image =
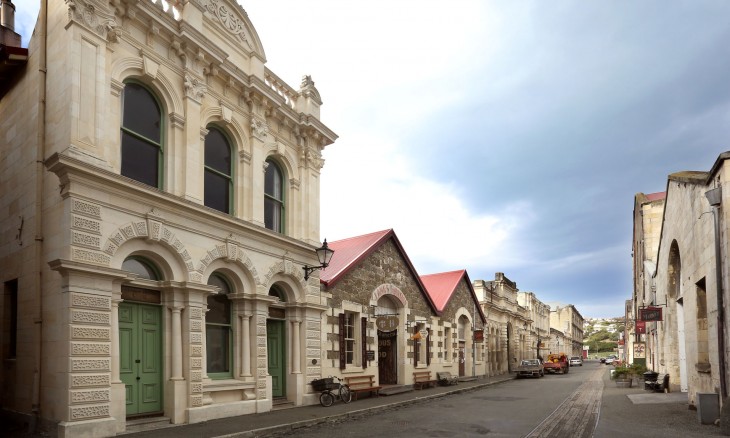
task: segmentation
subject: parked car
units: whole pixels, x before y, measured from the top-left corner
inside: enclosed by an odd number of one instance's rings
[[[571,357],[569,362],[570,364],[570,366],[582,366],[583,362],[581,357],[577,356],[572,356],[574,357]]]
[[[544,368],[543,364],[540,359],[528,359],[526,360],[522,360],[520,364],[516,369],[516,378],[527,377],[544,377]]]
[[[604,363],[606,362],[606,358],[605,357],[601,357],[600,359],[600,363]]]
[[[605,360],[605,362],[604,363],[608,365],[609,364],[613,364],[617,359],[617,357],[615,356],[608,356]]]

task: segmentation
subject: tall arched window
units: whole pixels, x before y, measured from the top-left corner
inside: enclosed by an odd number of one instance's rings
[[[232,156],[230,144],[224,134],[219,130],[213,127],[208,127],[209,131],[205,139],[205,162],[204,185],[204,205],[226,213],[231,213],[232,185]]]
[[[273,160],[266,160],[267,165],[265,176],[265,227],[280,233],[284,233],[284,212],[285,208],[283,184],[283,174],[280,167]]]
[[[222,275],[215,273],[209,277],[208,284],[220,287],[220,292],[207,298],[208,311],[206,315],[206,354],[207,374],[211,379],[232,378],[232,347],[231,304],[228,298],[231,289],[227,280]]]
[[[154,187],[160,187],[161,180],[162,146],[162,119],[160,106],[155,98],[148,90],[138,83],[131,82],[125,84],[122,100],[123,108],[123,114],[121,132],[121,174]]]

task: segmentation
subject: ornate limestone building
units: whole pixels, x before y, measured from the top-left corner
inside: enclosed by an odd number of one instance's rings
[[[539,300],[533,292],[518,292],[517,296],[518,304],[528,311],[530,320],[532,321],[529,327],[529,336],[528,341],[535,350],[535,357],[546,357],[548,353],[548,346],[550,339],[550,306]]]
[[[550,317],[550,328],[562,332],[562,335],[558,335],[554,344],[557,349],[554,353],[564,352],[569,356],[582,356],[583,346],[583,332],[584,320],[582,316],[575,306],[571,304],[566,305],[558,304],[551,304]]]
[[[128,419],[153,415],[172,423],[193,423],[221,417],[269,411],[276,400],[298,405],[315,402],[307,378],[321,371],[309,356],[319,357],[320,323],[325,307],[320,301],[318,274],[305,281],[302,266],[318,264],[313,249],[319,245],[319,183],[323,149],[337,138],[319,119],[322,100],[310,76],[294,89],[267,68],[264,48],[246,12],[233,0],[71,0],[41,2],[41,14],[24,61],[4,38],[0,43],[3,81],[0,96],[0,202],[4,209],[0,255],[2,295],[2,364],[0,382],[3,409],[58,429],[58,436],[112,436],[127,429]],[[13,4],[2,0],[2,11],[8,15]]]
[[[527,309],[519,305],[517,296],[518,292],[517,284],[508,278],[503,273],[497,272],[493,281],[475,280],[473,284],[478,299],[487,320],[485,335],[488,345],[488,376],[503,374],[512,370],[516,363],[524,358],[536,358],[536,350],[531,346],[530,327],[533,322]]]

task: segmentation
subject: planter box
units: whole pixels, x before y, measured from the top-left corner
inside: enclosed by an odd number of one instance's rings
[[[615,379],[616,385],[616,387],[621,388],[631,388],[633,383],[633,379],[620,378],[616,378],[618,379]]]

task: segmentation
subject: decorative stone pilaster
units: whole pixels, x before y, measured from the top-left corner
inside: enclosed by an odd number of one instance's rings
[[[171,356],[172,374],[170,380],[184,380],[183,375],[183,371],[182,338],[181,313],[183,307],[176,306],[170,307],[171,313],[171,328],[172,336],[171,342],[172,358]]]
[[[250,314],[239,315],[240,320],[241,332],[241,377],[251,377],[251,344],[250,327],[252,319]]]
[[[292,331],[292,374],[301,374],[301,362],[300,343],[301,345],[300,331],[301,321],[297,319],[291,321]]]

